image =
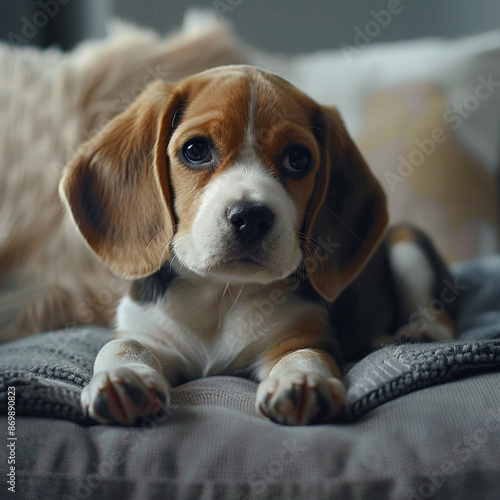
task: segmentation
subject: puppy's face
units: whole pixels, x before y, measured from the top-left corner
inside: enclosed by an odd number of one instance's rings
[[[362,267],[385,228],[387,218],[384,195],[348,135],[335,109],[321,106],[277,76],[246,66],[229,66],[207,71],[173,84],[153,82],[129,109],[112,120],[99,135],[83,145],[66,168],[60,186],[61,195],[87,244],[115,272],[129,278],[145,276],[158,270],[170,255],[172,264],[177,270],[187,269],[201,276],[233,283],[267,283],[285,278],[302,263],[313,286],[325,298],[332,300]]]
[[[319,147],[314,132],[314,104],[307,99],[297,99],[293,88],[279,79],[247,68],[225,69],[207,72],[181,90],[185,97],[176,112],[173,131],[167,150],[169,160],[174,209],[177,225],[171,247],[174,263],[204,276],[215,277],[226,282],[252,282],[265,283],[284,278],[297,268],[302,259],[301,243],[305,242],[301,230],[320,161]]]

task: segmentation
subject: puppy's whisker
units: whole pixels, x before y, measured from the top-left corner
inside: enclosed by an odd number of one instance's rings
[[[148,159],[154,154],[155,150],[155,149],[154,147],[146,157],[146,159]]]
[[[230,313],[233,310],[239,299],[243,290],[244,286],[244,284],[242,284],[240,289],[229,311]]]
[[[167,230],[168,229],[165,229],[161,231],[154,236],[147,245],[146,248],[146,249],[150,249],[149,248],[155,239]],[[170,239],[169,240],[170,242]]]
[[[224,297],[227,291],[228,292],[230,296],[229,286],[229,282],[227,282],[223,290],[220,301],[219,313],[217,330],[218,329],[220,329],[222,325],[223,319],[226,313],[225,314],[224,307]]]
[[[170,266],[169,270],[172,271],[172,268],[174,263],[176,259],[180,262],[179,258],[178,257],[175,253],[172,253],[171,256],[170,262]],[[182,269],[182,263],[180,263],[181,267]]]
[[[321,250],[321,247],[317,241],[312,237],[308,236],[304,232],[297,231],[296,233],[300,249],[306,254],[306,257],[310,257],[314,259],[316,256],[315,254]]]
[[[164,248],[160,257],[160,264],[161,262],[164,254],[169,248],[170,247],[172,247],[175,234],[173,234],[169,239],[167,242],[166,246]],[[183,265],[180,260],[177,255],[176,255],[172,252],[172,248],[170,248],[170,251],[171,251],[173,256],[171,261],[170,264],[170,270],[172,269],[172,265],[176,258],[179,261],[181,266],[180,268],[181,270]],[[185,236],[177,239],[176,242],[177,245],[190,236],[187,235]]]
[[[164,248],[160,256],[159,263],[159,267],[161,266],[163,261],[163,257],[165,253],[168,250],[169,244],[167,243]]]

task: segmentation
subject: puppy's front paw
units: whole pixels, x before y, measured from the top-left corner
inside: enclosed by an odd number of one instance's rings
[[[154,415],[168,404],[168,388],[166,382],[158,372],[148,366],[139,363],[112,367],[95,374],[88,385],[82,390],[81,399],[82,407],[92,419],[105,424],[114,424],[131,425],[144,418]]]
[[[286,370],[271,376],[261,382],[257,390],[256,401],[257,410],[263,415],[278,423],[288,425],[296,425],[317,424],[330,421],[340,414],[346,403],[346,393],[343,383],[335,378],[328,378],[318,373],[310,373],[297,370]]]

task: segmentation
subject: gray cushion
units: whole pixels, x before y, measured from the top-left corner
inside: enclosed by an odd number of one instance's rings
[[[17,418],[17,498],[110,499],[182,498],[245,499],[305,498],[310,499],[352,498],[381,499],[435,499],[498,498],[493,492],[500,493],[500,377],[495,373],[488,373],[421,390],[381,406],[361,417],[355,423],[306,427],[284,427],[258,417],[253,410],[255,385],[247,380],[230,377],[213,377],[192,382],[174,391],[172,412],[160,422],[150,421],[137,428],[123,428],[116,426],[83,426],[67,420],[27,417]],[[5,447],[1,447],[0,464],[5,465]]]
[[[429,498],[475,498],[500,497],[500,405],[499,401],[500,329],[500,256],[467,262],[453,269],[463,289],[457,297],[457,320],[461,339],[449,343],[389,345],[358,362],[345,376],[350,404],[347,421],[331,425],[291,428],[283,427],[259,417],[253,408],[256,383],[236,377],[212,377],[194,381],[174,389],[171,409],[165,419],[149,419],[137,428],[94,425],[81,413],[78,394],[91,377],[93,361],[100,347],[112,337],[108,329],[92,328],[38,335],[0,347],[0,409],[6,413],[8,386],[16,389],[16,486],[19,498],[243,498]],[[0,446],[0,464],[4,471],[8,449]]]

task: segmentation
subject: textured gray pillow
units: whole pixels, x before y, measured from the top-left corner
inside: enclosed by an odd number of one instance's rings
[[[500,341],[495,338],[500,333],[500,256],[468,262],[453,270],[463,290],[457,300],[457,320],[461,339],[448,343],[390,345],[360,360],[345,376],[350,406],[345,423],[304,427],[283,427],[259,417],[254,410],[255,382],[235,377],[211,377],[194,381],[174,389],[171,409],[164,415],[146,420],[135,428],[94,425],[82,414],[78,400],[81,388],[90,379],[94,358],[101,346],[111,338],[109,329],[86,328],[40,335],[0,346],[0,409],[6,414],[8,387],[16,387],[16,490],[19,498],[35,499],[112,498],[201,498],[230,499],[312,498],[423,499],[500,498],[500,375]],[[8,450],[6,446],[0,447],[0,469],[5,472]]]
[[[343,424],[294,427],[280,426],[258,416],[253,409],[255,384],[235,377],[212,377],[195,381],[173,391],[173,409],[159,420],[152,419],[135,428],[102,425],[84,426],[68,420],[28,417],[17,417],[17,498],[66,500],[75,499],[229,499],[363,499],[372,500],[403,499],[407,500],[436,499],[500,499],[500,378],[497,373],[488,373],[423,389],[380,406],[351,423]],[[5,470],[7,448],[0,448],[0,470]],[[0,497],[7,498],[5,482]]]

